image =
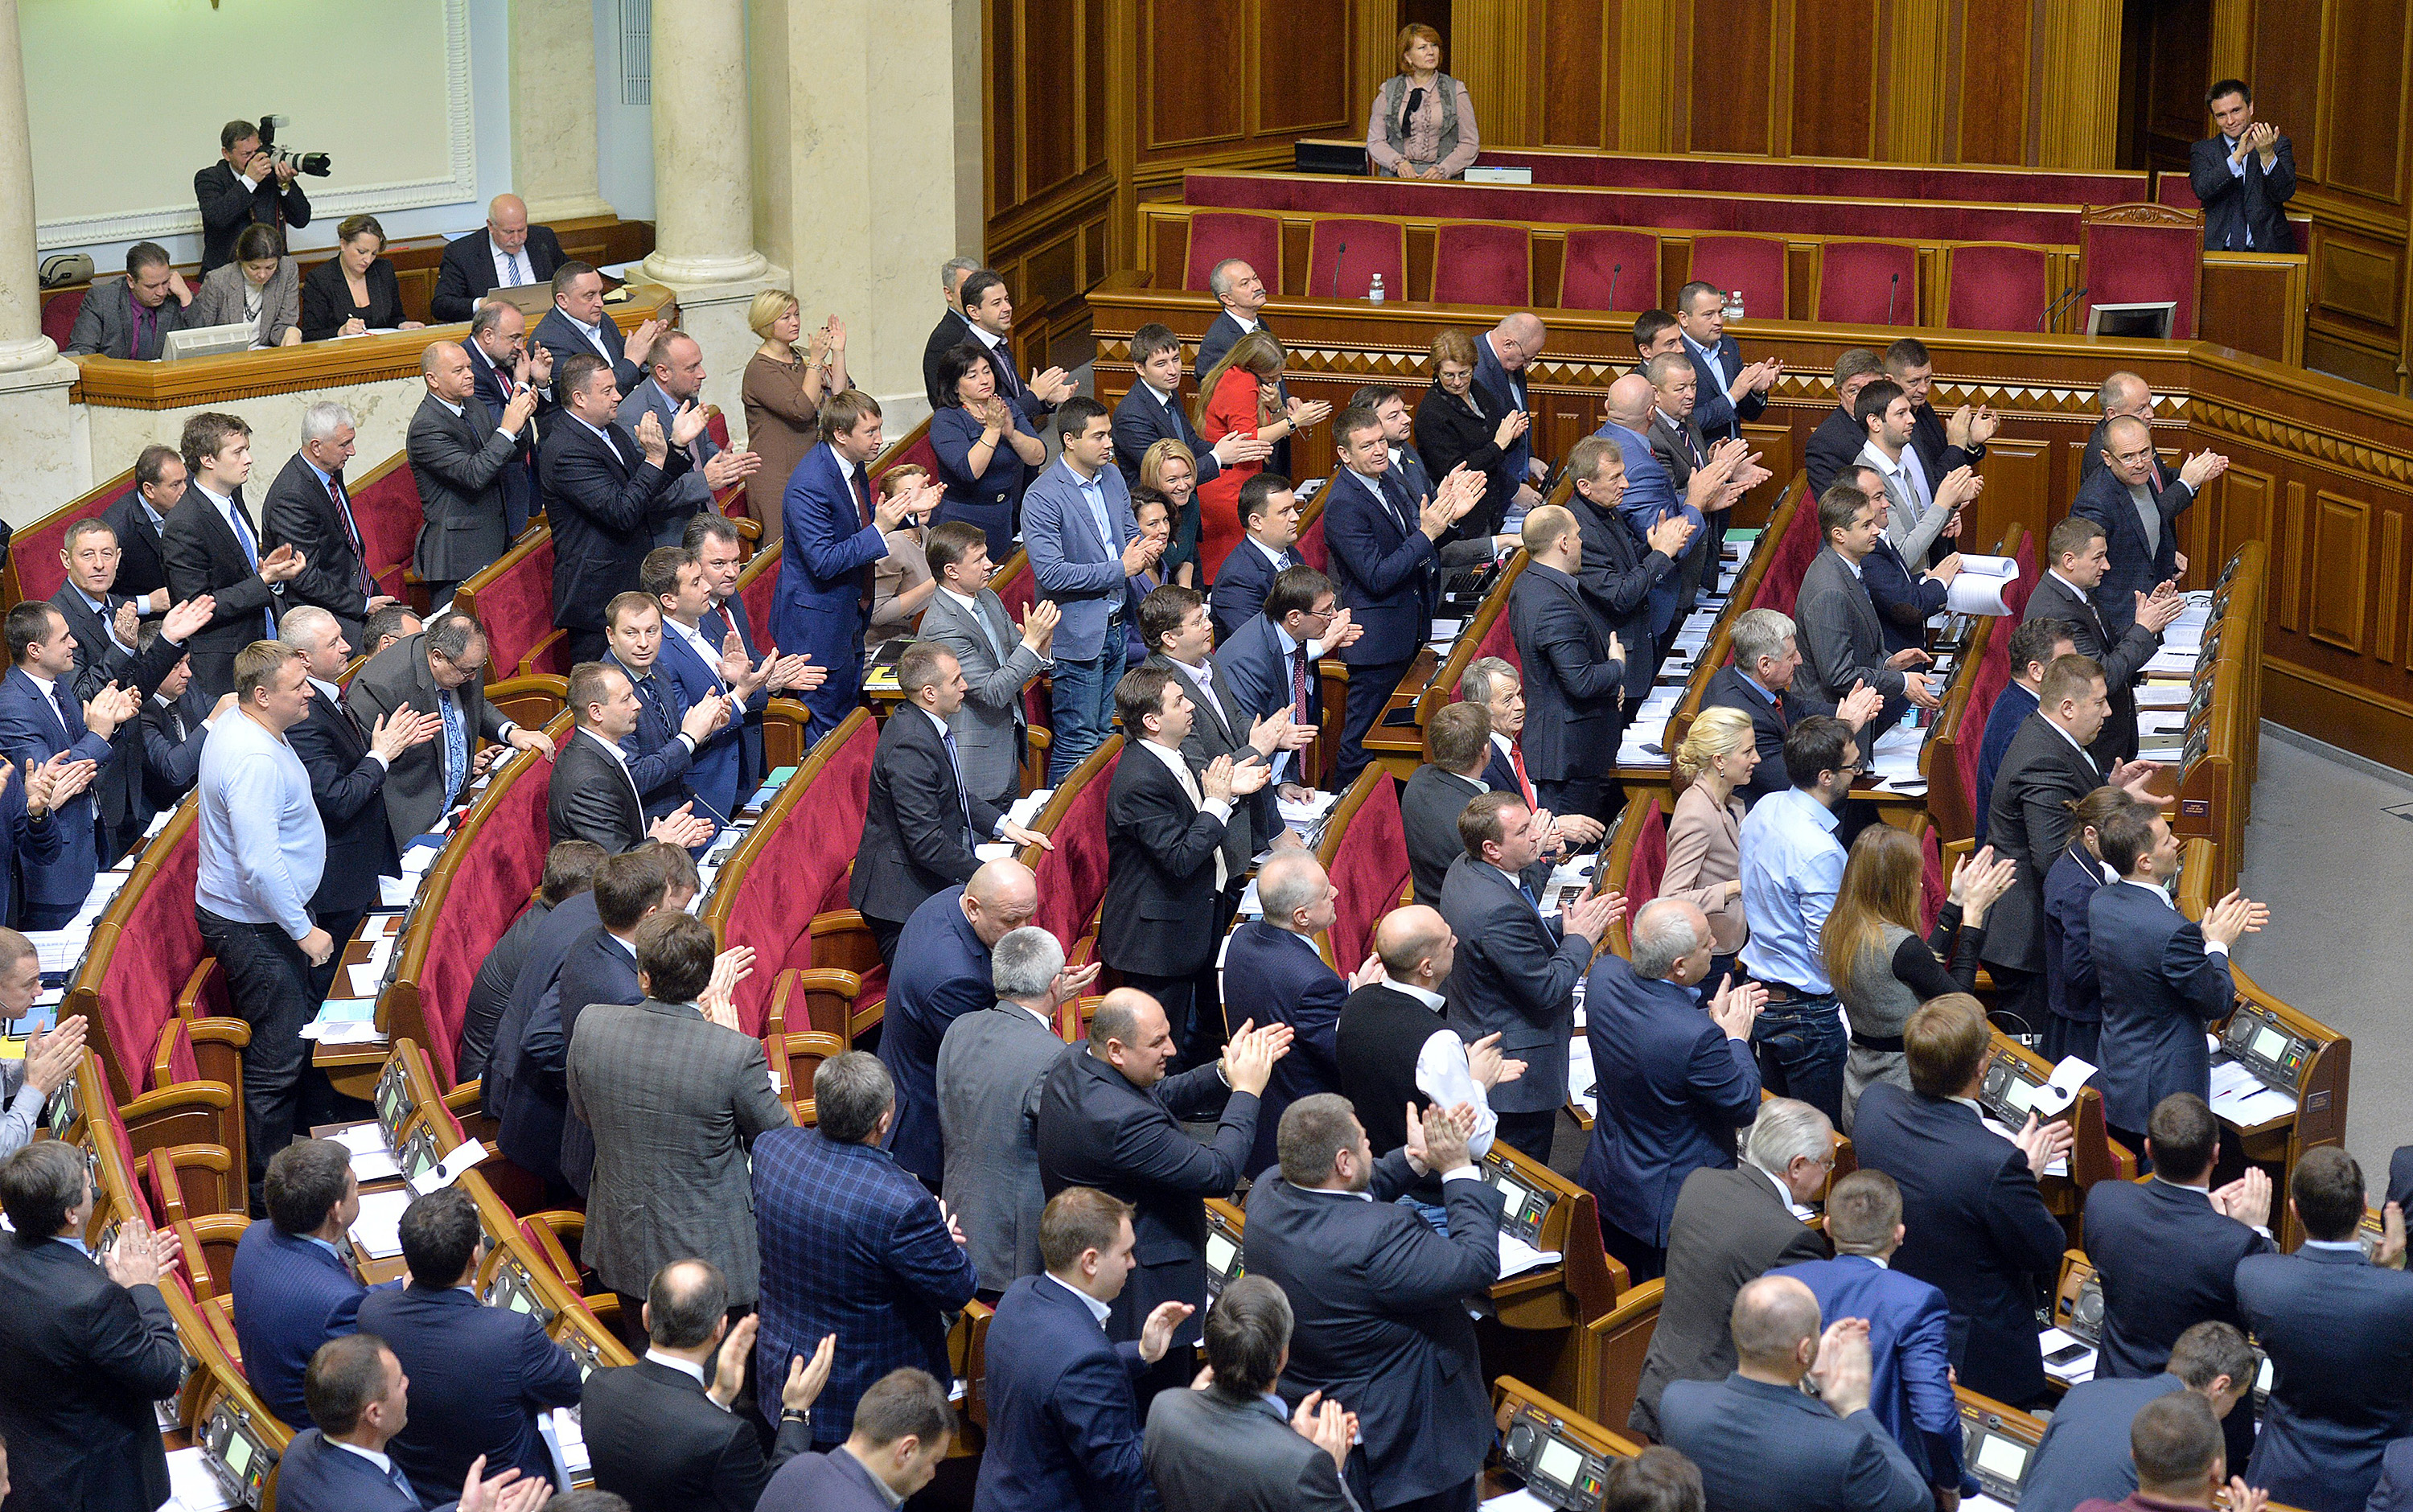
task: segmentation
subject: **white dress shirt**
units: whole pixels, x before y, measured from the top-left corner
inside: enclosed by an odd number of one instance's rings
[[[1478,1161],[1489,1151],[1496,1134],[1496,1118],[1488,1102],[1488,1090],[1473,1078],[1464,1042],[1454,1030],[1443,1028],[1431,1034],[1420,1048],[1414,1077],[1418,1090],[1445,1109],[1469,1102],[1475,1108],[1475,1127],[1468,1140],[1468,1154]],[[1442,994],[1395,980],[1390,985],[1440,1015],[1445,1002]]]

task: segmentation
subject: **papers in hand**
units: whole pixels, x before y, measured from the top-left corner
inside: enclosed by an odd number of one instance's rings
[[[1503,1230],[1498,1234],[1500,1255],[1500,1279],[1505,1279],[1561,1263],[1562,1257],[1560,1252],[1545,1252],[1536,1249],[1513,1234]]]
[[[2020,578],[2019,563],[2011,557],[1961,555],[1961,571],[1947,588],[1947,607],[1957,613],[2006,616],[2009,612],[2003,596],[2010,585]]]

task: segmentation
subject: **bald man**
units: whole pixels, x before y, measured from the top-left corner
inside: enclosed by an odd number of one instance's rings
[[[646,377],[621,397],[616,418],[632,435],[644,413],[657,413],[666,436],[680,413],[701,403],[701,390],[706,377],[701,345],[685,332],[670,332],[656,343],[648,361]],[[743,449],[723,451],[706,432],[698,434],[687,446],[692,468],[671,482],[663,497],[674,509],[654,517],[654,546],[659,547],[682,545],[687,523],[696,514],[712,510],[716,492],[760,470],[761,457]]]
[[[1748,445],[1738,440],[1711,445],[1703,465],[1693,467],[1680,496],[1668,470],[1650,445],[1657,407],[1657,394],[1648,378],[1638,370],[1613,382],[1604,403],[1604,423],[1594,435],[1617,446],[1624,465],[1625,489],[1617,508],[1637,535],[1647,538],[1665,520],[1680,515],[1697,534],[1705,528],[1705,515],[1730,504],[1739,488],[1737,474],[1749,464]],[[1629,654],[1661,654],[1688,600],[1680,571],[1653,582],[1649,594],[1650,622],[1655,647],[1630,649]]]
[[[1503,318],[1496,327],[1476,340],[1477,358],[1474,380],[1492,401],[1488,413],[1532,412],[1526,375],[1529,364],[1540,352],[1547,335],[1544,322],[1532,312],[1517,312]],[[1533,432],[1529,428],[1503,451],[1493,473],[1516,490],[1507,509],[1510,515],[1518,516],[1543,501],[1537,487],[1548,475],[1547,463],[1532,455]]]
[[[1488,1101],[1490,1088],[1523,1075],[1523,1061],[1501,1060],[1497,1032],[1470,1045],[1444,1021],[1443,986],[1454,965],[1457,939],[1438,909],[1414,904],[1386,915],[1377,926],[1373,944],[1384,973],[1377,977],[1363,977],[1343,1004],[1334,1037],[1340,1092],[1351,1100],[1377,1154],[1385,1154],[1405,1145],[1407,1105],[1471,1106],[1475,1117],[1468,1149],[1478,1161],[1489,1151],[1498,1123]]]
[[[472,360],[459,344],[439,341],[423,348],[421,364],[425,392],[406,433],[406,453],[423,511],[414,553],[414,567],[439,604],[449,598],[455,584],[492,564],[509,546],[504,469],[519,465],[530,421],[540,401],[533,389],[517,392],[497,415],[478,397]]]
[[[943,1179],[943,1142],[936,1083],[936,1063],[947,1029],[959,1016],[986,1007],[998,1001],[992,986],[992,947],[1008,932],[1030,924],[1038,904],[1035,876],[1027,867],[1010,857],[981,865],[968,883],[951,886],[925,899],[904,925],[893,962],[878,1053],[896,1085],[896,1107],[890,1149],[898,1164],[937,1192]]]
[[[1744,1286],[1736,1297],[1730,1327],[1739,1364],[1723,1383],[1679,1381],[1667,1386],[1659,1407],[1665,1443],[1689,1456],[1700,1470],[1708,1505],[1723,1512],[1928,1512],[1935,1500],[1897,1443],[1870,1409],[1873,1365],[1866,1320],[1841,1318],[1822,1330],[1818,1304],[1807,1285],[1788,1276],[1766,1276]],[[1814,1398],[1800,1389],[1805,1375],[1818,1390]]]
[[[529,225],[526,204],[516,196],[504,193],[491,201],[483,229],[447,244],[431,303],[431,314],[437,322],[470,319],[479,299],[497,288],[521,288],[547,283],[566,259],[555,234],[549,228]]]
[[[2227,470],[2228,458],[2207,450],[2186,459],[2173,476],[2159,461],[2150,428],[2143,420],[2124,414],[2102,426],[2101,469],[2082,482],[2070,512],[2091,519],[2105,528],[2110,564],[2093,592],[2096,605],[2114,643],[2135,623],[2137,594],[2150,595],[2159,585],[2183,578],[2188,560],[2177,548],[2177,518],[2195,501],[2202,486]]]
[[[1223,999],[1233,1011],[1265,1023],[1287,1023],[1295,1032],[1292,1054],[1277,1064],[1262,1102],[1248,1172],[1253,1176],[1277,1163],[1280,1117],[1294,1102],[1315,1093],[1340,1091],[1335,1041],[1346,994],[1361,981],[1376,977],[1368,961],[1347,986],[1319,952],[1314,936],[1334,926],[1338,891],[1312,852],[1293,848],[1273,852],[1255,879],[1264,915],[1235,929],[1225,947],[1221,982]]]
[[[2114,420],[2126,416],[2151,422],[2154,401],[2150,385],[2139,375],[2122,369],[2107,375],[2098,387],[2097,401],[2103,417],[2089,438],[2081,464],[2081,483],[2092,478],[2103,467],[2108,428]],[[2159,471],[2158,459],[2153,465],[2153,470]],[[2157,487],[2164,481],[2156,478]]]

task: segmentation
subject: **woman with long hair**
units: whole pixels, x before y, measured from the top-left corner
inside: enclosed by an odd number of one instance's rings
[[[1320,401],[1298,401],[1286,405],[1280,390],[1286,356],[1280,341],[1262,327],[1243,334],[1200,381],[1196,429],[1209,447],[1228,434],[1237,433],[1276,443],[1317,423],[1330,414],[1330,406]],[[1238,492],[1247,480],[1263,470],[1263,462],[1245,462],[1224,467],[1216,477],[1197,489],[1201,524],[1199,564],[1208,582],[1243,537],[1237,511]]]
[[[1851,1048],[1845,1070],[1842,1127],[1849,1133],[1861,1093],[1878,1080],[1911,1087],[1902,1034],[1913,1012],[1934,997],[1973,991],[1986,912],[2012,883],[2017,865],[1988,847],[1956,864],[1934,929],[1924,941],[1917,933],[1923,864],[1920,843],[1906,831],[1886,824],[1870,824],[1854,840],[1833,908],[1821,930],[1821,946],[1828,975],[1851,1024]]]
[[[1155,572],[1160,582],[1193,587],[1197,580],[1201,525],[1196,481],[1196,457],[1178,438],[1163,437],[1151,444],[1141,459],[1137,486],[1133,490],[1134,506],[1141,488],[1162,495],[1171,514],[1171,541]]]
[[[1710,920],[1713,956],[1705,990],[1714,992],[1748,937],[1739,870],[1739,832],[1745,807],[1734,793],[1750,779],[1760,760],[1750,716],[1739,710],[1718,706],[1699,712],[1673,758],[1673,766],[1690,784],[1678,797],[1665,827],[1666,856],[1658,894],[1695,903]]]

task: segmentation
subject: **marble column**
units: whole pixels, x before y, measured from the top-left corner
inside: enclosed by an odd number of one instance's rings
[[[0,514],[13,526],[28,523],[89,486],[92,469],[79,418],[67,399],[80,371],[41,331],[36,218],[29,129],[17,0],[0,0],[0,434],[9,437],[10,467],[0,469]]]
[[[597,53],[591,0],[510,0],[510,49],[513,190],[526,204],[530,219],[540,224],[591,217],[616,217],[616,209],[599,193],[598,161]]]

